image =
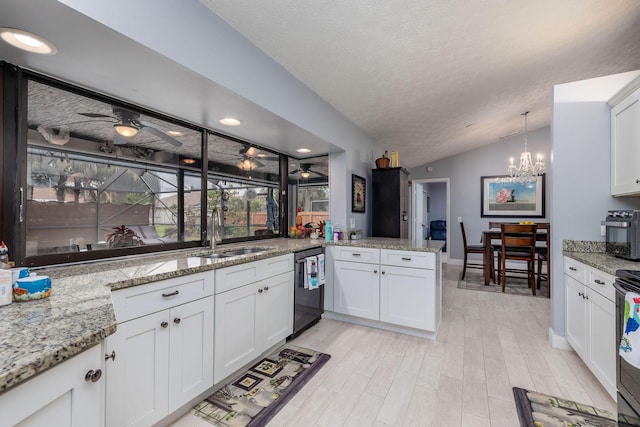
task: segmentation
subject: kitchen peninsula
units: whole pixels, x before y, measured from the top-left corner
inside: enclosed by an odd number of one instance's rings
[[[440,322],[442,290],[440,255],[443,242],[372,238],[353,241],[326,242],[321,240],[277,238],[248,243],[219,246],[218,250],[222,252],[240,248],[262,248],[259,252],[238,256],[207,258],[205,248],[178,251],[154,256],[136,257],[76,265],[51,267],[36,271],[52,278],[52,295],[47,299],[3,306],[0,324],[0,408],[20,384],[29,385],[28,379],[53,372],[53,367],[69,365],[61,362],[79,360],[81,355],[95,354],[95,362],[81,383],[100,382],[99,368],[108,371],[110,365],[103,358],[111,353],[103,344],[106,338],[120,331],[119,309],[114,309],[114,294],[125,293],[162,283],[184,282],[200,280],[209,291],[202,294],[201,301],[213,301],[226,285],[217,280],[213,284],[213,272],[228,271],[250,264],[264,263],[263,271],[276,270],[265,263],[283,259],[282,268],[292,264],[293,253],[309,248],[325,246],[327,253],[327,301],[325,308],[327,316],[354,322],[365,321],[374,327],[396,330],[415,335],[435,337]],[[350,290],[342,280],[342,273],[349,274],[366,264],[369,289],[356,287]],[[352,299],[359,291],[368,302],[378,301],[378,314],[363,315],[356,313],[360,303]],[[189,284],[192,288],[181,291],[180,298],[193,290],[193,285]]]

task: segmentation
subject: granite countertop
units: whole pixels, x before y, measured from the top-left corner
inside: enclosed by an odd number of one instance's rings
[[[564,255],[609,274],[615,276],[616,270],[621,269],[640,270],[640,262],[638,262],[627,260],[603,253],[587,252],[573,252],[564,250],[562,255]]]
[[[95,262],[30,270],[40,275],[49,275],[52,280],[52,295],[43,300],[14,303],[0,308],[0,393],[101,342],[116,331],[116,321],[111,299],[111,291],[195,273],[203,272],[325,245],[341,245],[406,250],[439,252],[445,242],[374,238],[348,241],[326,242],[321,239],[295,239],[277,238],[244,243],[218,246],[216,252],[248,247],[262,247],[267,250],[260,253],[227,258],[213,259],[201,258],[196,255],[208,252],[205,248],[175,251],[159,254],[123,258]]]

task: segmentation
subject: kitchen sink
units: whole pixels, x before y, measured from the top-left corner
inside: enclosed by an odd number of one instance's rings
[[[205,253],[197,255],[197,257],[204,258],[213,259],[217,259],[228,258],[232,256],[233,255],[229,255],[222,253]]]
[[[252,254],[264,252],[268,250],[267,248],[262,248],[257,247],[253,248],[247,248],[233,249],[225,251],[221,254],[228,256],[236,256]]]

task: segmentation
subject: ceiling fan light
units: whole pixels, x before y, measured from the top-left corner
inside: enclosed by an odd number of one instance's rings
[[[302,178],[309,178],[311,174],[307,171],[302,171],[304,172],[300,172],[302,173],[300,174]]]
[[[0,28],[0,38],[9,44],[19,49],[33,53],[48,55],[52,55],[57,53],[57,48],[52,43],[45,39],[32,33],[22,30],[10,28]]]
[[[132,126],[122,123],[124,124],[118,124],[114,125],[114,127],[117,133],[124,137],[131,137],[137,134],[138,130],[138,129]]]
[[[256,166],[256,164],[249,159],[243,159],[238,165],[239,168],[246,171],[249,171],[255,168]]]
[[[183,158],[183,163],[189,165],[191,165],[196,163],[196,160],[191,158],[185,158],[184,160]]]
[[[295,150],[297,151],[295,152],[302,153],[309,153],[312,151],[308,148],[300,148]]]

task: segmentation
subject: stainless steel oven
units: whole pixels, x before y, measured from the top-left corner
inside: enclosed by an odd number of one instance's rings
[[[616,372],[618,416],[618,425],[622,427],[631,426],[640,426],[640,370],[630,364],[618,354],[618,347],[616,347],[617,360],[616,365]],[[616,292],[616,343],[620,343],[622,335],[624,310],[625,304],[625,296],[627,292],[633,292],[640,293],[640,271],[632,270],[617,270],[614,285]]]
[[[609,210],[606,220],[601,223],[606,229],[606,253],[623,258],[631,260],[640,260],[640,210]]]

